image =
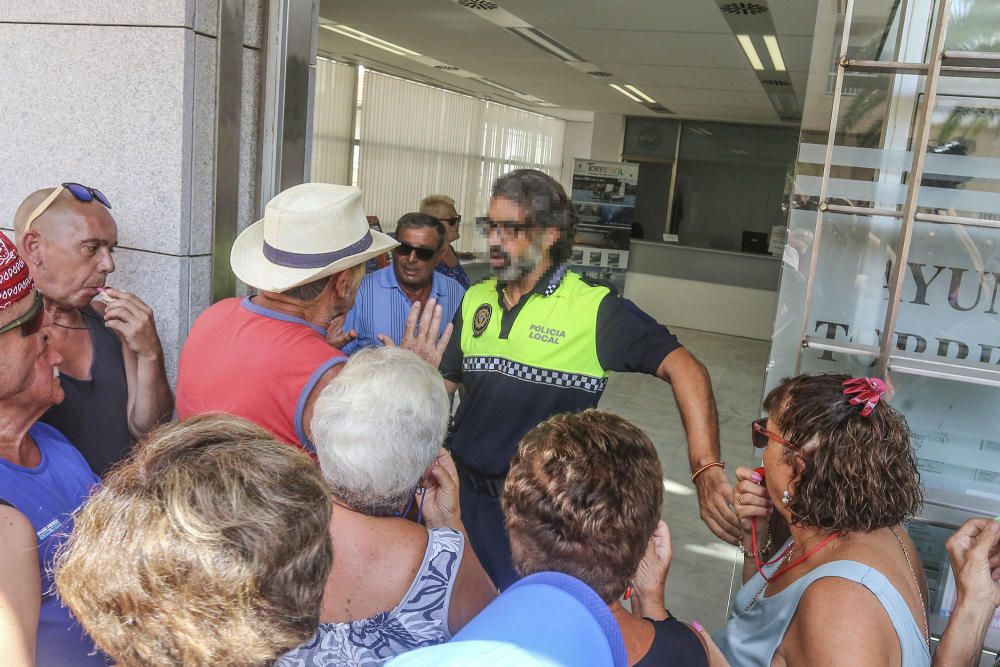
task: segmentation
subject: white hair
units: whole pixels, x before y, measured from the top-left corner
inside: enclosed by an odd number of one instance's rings
[[[311,427],[321,469],[336,497],[354,509],[371,515],[384,515],[399,511],[413,493],[420,478],[433,462],[445,438],[449,414],[449,402],[441,374],[414,353],[398,348],[369,348],[356,353],[321,393],[315,404]]]

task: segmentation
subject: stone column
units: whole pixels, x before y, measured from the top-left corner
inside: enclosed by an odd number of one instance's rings
[[[57,0],[0,0],[0,123],[3,138],[0,165],[0,228],[9,232],[16,206],[32,190],[74,180],[98,188],[109,197],[119,229],[116,272],[109,278],[109,285],[135,292],[154,309],[171,379],[175,376],[180,346],[196,316],[209,305],[214,191],[215,80],[217,5],[216,0],[97,0],[80,4]],[[241,97],[220,102],[240,105],[242,112],[240,170],[240,229],[257,217],[258,120],[264,0],[246,0]]]

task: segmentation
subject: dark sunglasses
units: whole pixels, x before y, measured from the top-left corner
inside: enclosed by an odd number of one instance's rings
[[[439,219],[440,222],[446,223],[451,226],[456,226],[461,222],[462,216],[457,214],[455,217],[449,218]]]
[[[433,258],[437,251],[433,249],[413,246],[401,241],[398,246],[394,249],[394,253],[400,257],[407,257],[415,252],[418,259],[422,261],[429,261]]]
[[[800,447],[789,442],[766,428],[767,418],[762,418],[752,422],[751,438],[753,446],[760,449],[767,448],[770,439],[796,452],[800,452]]]
[[[88,202],[96,200],[107,208],[111,210],[111,205],[106,196],[97,189],[74,182],[62,183],[62,186],[66,189],[78,200],[82,202]]]
[[[44,317],[43,300],[43,295],[37,290],[32,305],[26,313],[7,324],[0,327],[0,334],[20,328],[22,337],[26,337],[38,333],[41,328]]]

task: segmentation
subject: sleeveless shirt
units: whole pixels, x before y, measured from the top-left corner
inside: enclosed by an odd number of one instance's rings
[[[671,617],[664,620],[644,619],[653,624],[655,633],[650,649],[633,667],[658,667],[664,665],[670,665],[674,667],[708,667],[708,658],[703,644],[693,630],[675,618]]]
[[[410,587],[396,607],[367,619],[343,623],[322,623],[312,639],[280,658],[274,667],[377,667],[398,655],[417,648],[443,643],[452,638],[448,623],[449,606],[464,551],[464,538],[460,532],[448,528],[428,530],[428,542],[422,562]]]
[[[766,598],[763,591],[749,610],[743,611],[766,582],[758,572],[743,585],[734,598],[730,621],[713,638],[731,664],[749,667],[769,667],[794,615],[800,600],[810,584],[824,577],[838,577],[859,583],[873,593],[883,606],[896,632],[900,646],[903,667],[926,667],[931,664],[931,658],[921,630],[904,599],[885,576],[873,568],[857,561],[839,560],[819,566],[777,594]],[[780,562],[764,568],[769,576],[776,570]]]
[[[96,648],[57,597],[53,580],[52,566],[55,555],[72,528],[72,513],[84,504],[92,488],[99,482],[79,452],[55,429],[47,424],[37,423],[27,431],[40,450],[41,460],[36,467],[26,468],[0,458],[0,491],[7,502],[27,518],[36,532],[42,596],[36,642],[36,664],[48,667],[106,665],[103,654],[93,654]]]
[[[305,433],[303,417],[307,398],[318,381],[333,366],[348,359],[326,341],[326,333],[322,328],[302,319],[259,306],[248,299],[229,298],[214,304],[198,317],[185,343],[180,357],[176,394],[177,413],[180,419],[208,412],[223,412],[245,418],[268,430],[283,442],[299,446],[311,453],[315,450]]]
[[[40,420],[56,428],[80,451],[93,471],[102,477],[112,466],[128,454],[135,442],[128,429],[128,390],[121,341],[114,331],[105,327],[103,319],[90,305],[81,311],[88,330],[93,352],[89,379],[78,379],[63,373],[60,378],[65,397],[62,403],[50,407]]]

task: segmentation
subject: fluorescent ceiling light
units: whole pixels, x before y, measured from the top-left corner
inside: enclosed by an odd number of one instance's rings
[[[627,90],[616,84],[609,84],[609,86],[627,97],[633,101],[641,104],[642,102],[639,98],[634,95]]]
[[[655,105],[656,101],[640,90],[636,87],[630,84],[626,84],[624,87],[647,102]]]
[[[485,84],[497,89],[505,92],[519,97],[524,96],[524,93],[495,82],[485,78],[479,78],[478,81]]]
[[[519,27],[517,28],[509,28],[510,31],[540,48],[546,51],[565,62],[576,62],[584,60],[570,51],[547,34],[533,27]]]
[[[421,54],[344,25],[338,24],[321,24],[321,27],[334,32],[351,38],[400,56],[411,57],[420,57]]]
[[[781,53],[777,39],[774,35],[765,35],[763,38],[772,61],[777,71],[786,71],[786,67]]]
[[[754,70],[760,71],[765,69],[763,64],[756,51],[750,36],[745,34],[738,34],[737,38],[747,57]]]

